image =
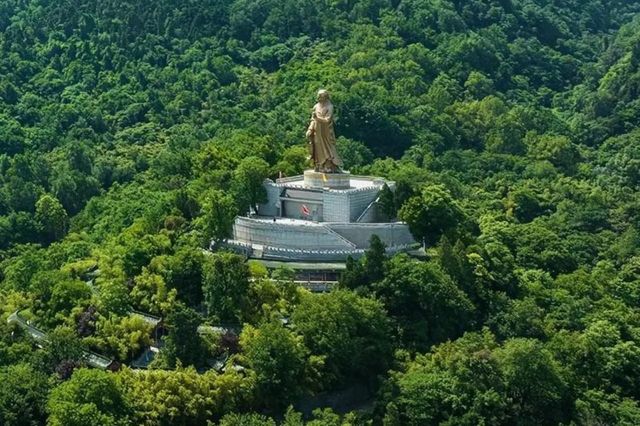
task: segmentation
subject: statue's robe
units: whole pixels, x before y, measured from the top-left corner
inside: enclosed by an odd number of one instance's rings
[[[329,102],[323,103],[318,103],[314,106],[315,118],[312,117],[307,133],[312,143],[312,150],[311,154],[315,167],[315,171],[330,172],[339,172],[343,164],[337,152],[336,145],[336,139],[334,131],[333,110],[333,105]]]

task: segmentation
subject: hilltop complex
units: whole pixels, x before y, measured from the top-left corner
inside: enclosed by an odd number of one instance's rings
[[[385,184],[393,190],[395,183],[382,178],[363,176],[352,176],[349,172],[337,173],[325,173],[308,170],[302,175],[279,179],[275,181],[268,180],[264,183],[268,197],[267,202],[259,206],[256,214],[236,218],[233,229],[233,240],[229,241],[230,246],[243,250],[250,258],[269,260],[316,262],[330,262],[343,261],[349,256],[359,258],[368,247],[372,235],[377,235],[386,246],[388,252],[400,252],[415,247],[416,243],[405,224],[401,222],[384,221],[384,215],[381,211],[379,195]]]

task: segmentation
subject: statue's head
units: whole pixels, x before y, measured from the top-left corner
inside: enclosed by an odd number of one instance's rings
[[[328,91],[324,89],[320,89],[317,93],[317,97],[318,101],[322,102],[325,101],[330,100],[330,95]]]

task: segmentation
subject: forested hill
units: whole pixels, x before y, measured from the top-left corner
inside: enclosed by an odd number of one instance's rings
[[[522,424],[640,424],[640,11],[640,1],[568,0],[276,0],[0,0],[0,425],[200,425],[333,425]],[[427,244],[427,260],[388,256],[376,241],[361,261],[350,260],[337,290],[316,296],[294,286],[290,270],[268,271],[234,254],[202,252],[210,241],[228,238],[232,219],[260,200],[263,178],[298,174],[307,166],[304,133],[317,89],[328,88],[336,107],[338,143],[346,168],[354,173],[383,176],[398,182],[395,196],[385,201],[387,213],[406,221],[417,239]],[[296,410],[320,393],[334,396],[360,389],[365,409],[337,414],[328,409],[304,416]],[[145,372],[129,368],[161,334],[163,347]],[[113,373],[89,368],[85,350],[97,352],[123,368]],[[15,313],[41,331],[24,332],[15,323]],[[154,333],[154,321],[135,312],[162,317],[165,325]]]

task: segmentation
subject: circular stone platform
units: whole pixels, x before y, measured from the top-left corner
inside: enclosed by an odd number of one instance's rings
[[[317,172],[313,170],[304,170],[304,187],[313,188],[349,189],[350,185],[350,180],[351,176],[349,172],[335,173],[327,173]]]

